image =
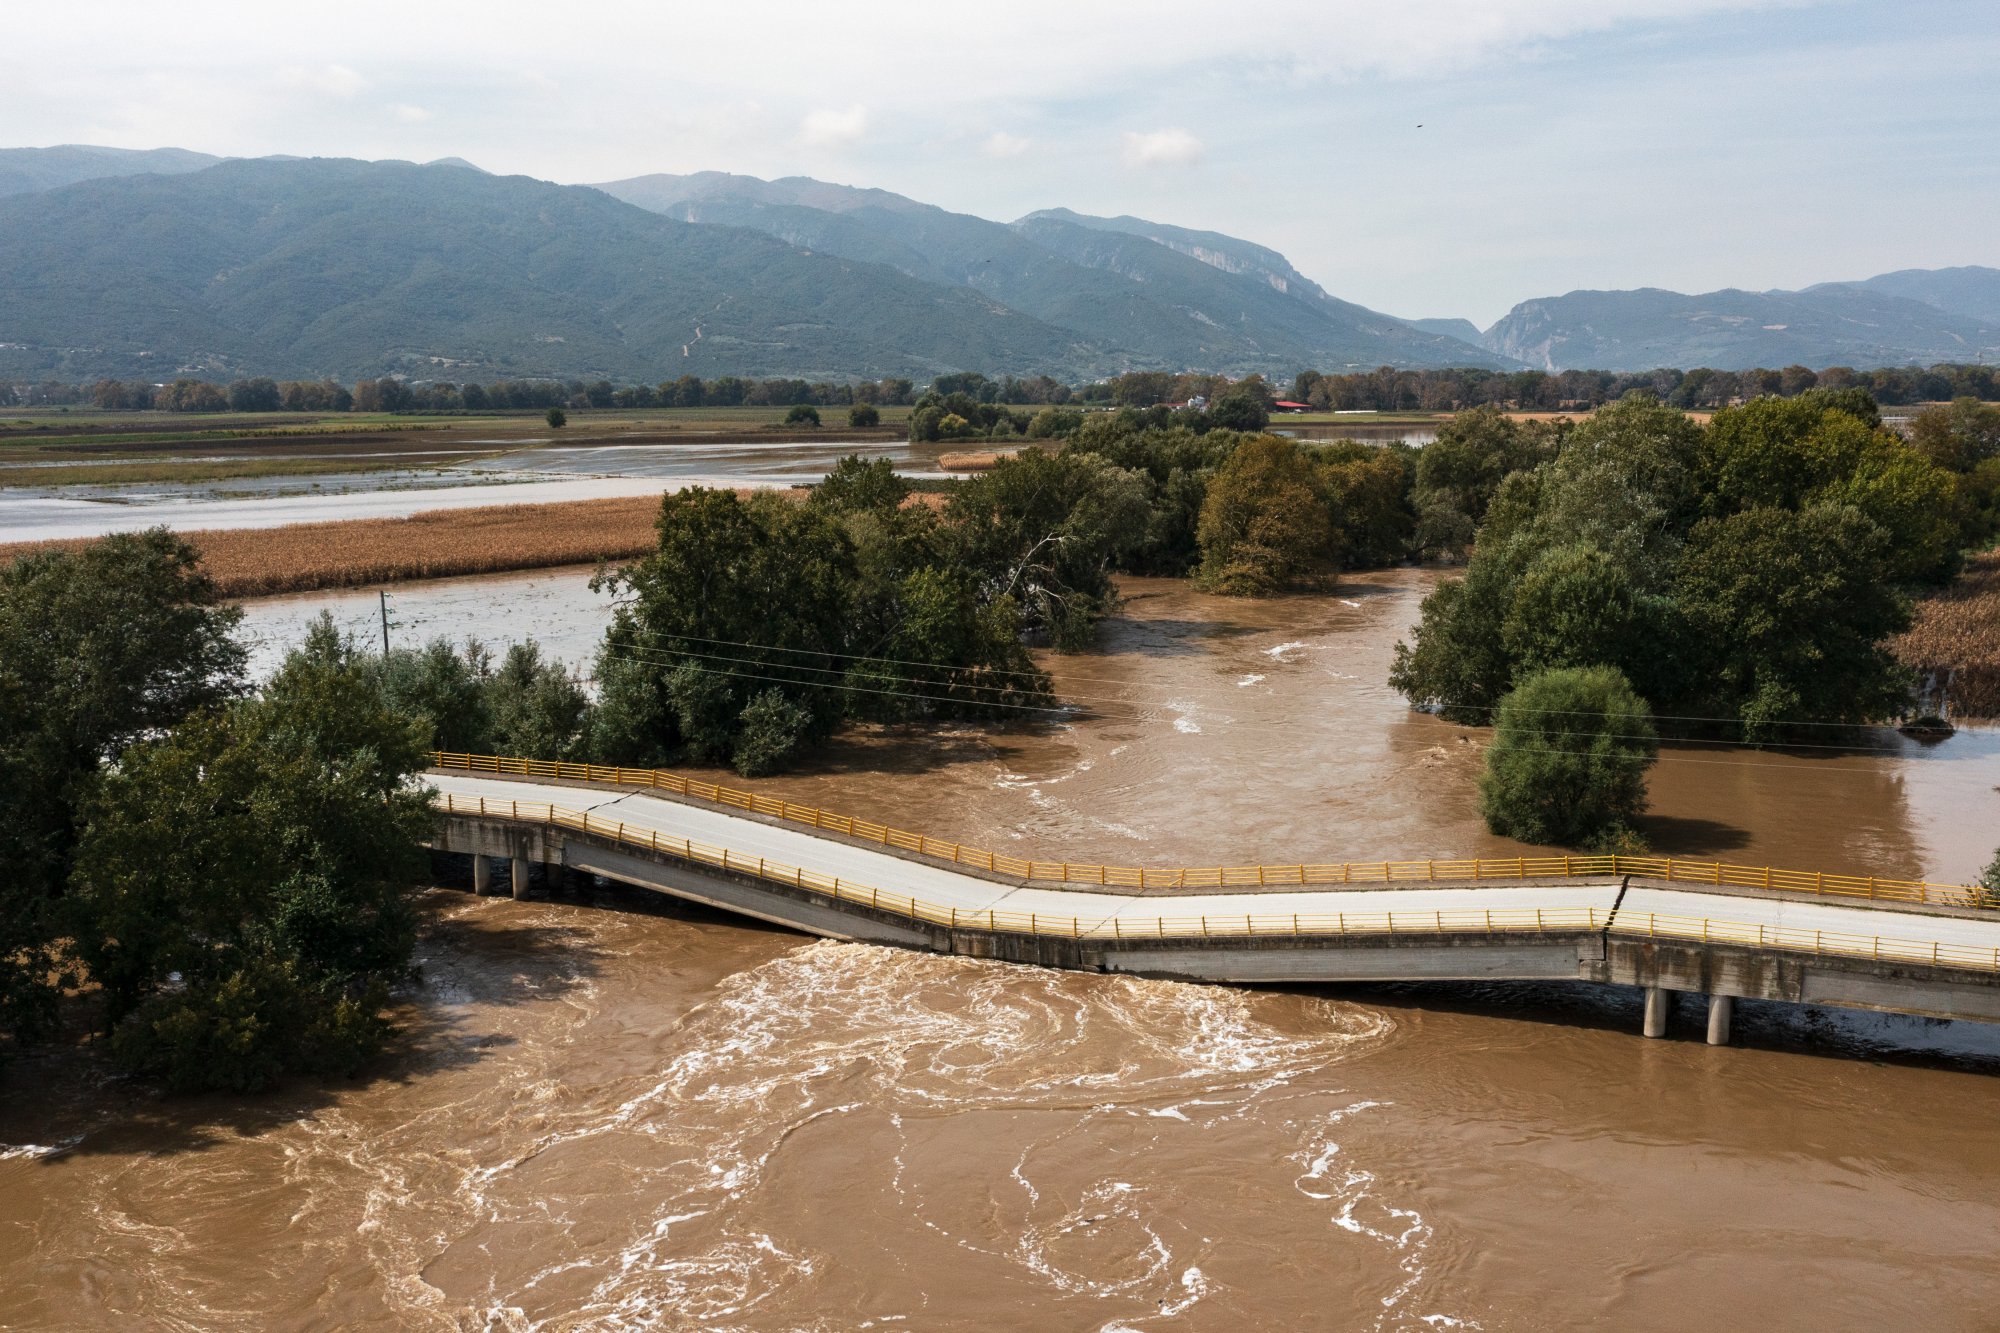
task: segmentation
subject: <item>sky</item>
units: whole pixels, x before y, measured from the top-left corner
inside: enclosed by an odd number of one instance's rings
[[[876,186],[1001,221],[1054,205],[1226,232],[1276,248],[1335,295],[1405,317],[1464,316],[1485,328],[1520,300],[1582,288],[1787,288],[1905,268],[2000,262],[2000,10],[1981,0],[1245,0],[1226,6],[1182,0],[1015,0],[1004,6],[906,0],[732,0],[725,4],[395,0],[267,2],[83,0],[83,7],[17,6],[5,25],[12,58],[0,88],[0,135],[9,147],[73,143],[416,160],[457,155],[489,170],[573,183],[709,169]]]

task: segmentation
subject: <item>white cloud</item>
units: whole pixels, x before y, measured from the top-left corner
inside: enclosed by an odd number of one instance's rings
[[[800,142],[809,147],[841,147],[859,140],[868,129],[869,119],[866,108],[858,104],[844,109],[819,108],[808,112],[801,123]]]
[[[981,151],[988,156],[998,158],[1009,158],[1018,157],[1025,153],[1032,144],[1029,139],[1002,131],[995,131],[984,141]]]
[[[394,118],[405,124],[415,124],[430,120],[434,113],[423,107],[405,103],[392,104],[389,109]]]
[[[1204,149],[1200,140],[1183,129],[1171,128],[1148,133],[1126,132],[1123,137],[1123,156],[1129,166],[1169,166],[1182,167],[1195,165],[1201,160]]]
[[[281,82],[292,87],[340,98],[352,98],[368,85],[365,77],[351,67],[338,64],[328,64],[319,66],[287,66],[277,72]]]

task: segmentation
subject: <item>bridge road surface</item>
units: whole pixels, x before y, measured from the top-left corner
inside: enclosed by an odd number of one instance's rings
[[[1158,918],[1356,914],[1594,908],[1609,917],[1611,932],[1648,933],[1645,915],[1979,948],[2000,949],[2000,918],[1926,911],[1912,904],[1848,905],[1832,900],[1632,884],[1620,900],[1620,882],[1536,884],[1483,883],[1476,886],[1299,888],[1282,886],[1246,892],[1140,893],[1011,884],[817,835],[813,830],[770,823],[729,810],[614,790],[435,772],[424,777],[433,789],[459,797],[551,805],[770,860],[920,899],[942,908],[1039,914],[1078,919],[1085,931],[1116,919],[1151,924]]]

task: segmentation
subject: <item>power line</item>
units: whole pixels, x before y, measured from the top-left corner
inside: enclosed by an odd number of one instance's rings
[[[1159,714],[1122,714],[1068,707],[1048,707],[966,699],[888,689],[878,689],[835,682],[814,682],[724,669],[690,662],[697,670],[723,677],[789,685],[802,688],[835,690],[985,708],[997,708],[1077,718],[1086,714],[1104,719],[1134,723],[1161,721]],[[1821,776],[1860,776],[1891,771],[1877,764],[1861,769],[1831,769],[1811,764],[1774,761],[1763,762],[1759,767],[1788,769]],[[1744,768],[1744,759],[1705,759],[1692,756],[1655,754],[1655,762]],[[1586,758],[1600,758],[1591,751],[1540,747],[1515,747],[1515,752]],[[656,667],[671,665],[653,658],[606,653],[609,659]],[[1936,762],[1917,756],[1905,756],[1905,763]]]
[[[696,659],[846,679],[846,670],[679,649],[628,649],[631,654],[619,660],[648,661],[644,654],[655,654],[652,665],[666,665],[668,659]],[[998,692],[1019,688],[1014,686],[973,681],[939,681],[883,672],[873,678],[926,687]],[[1902,755],[1894,746],[1799,742],[1786,742],[1782,748],[1869,754]],[[1061,697],[1093,703],[1143,708],[1172,707],[1171,701],[1161,704],[1115,696],[1066,693]],[[1623,740],[1658,740],[1641,734],[1562,730],[1546,734],[1561,737],[1599,737]],[[808,688],[843,688],[838,682],[764,676],[756,678]],[[1730,746],[1761,751],[1772,748],[1756,742],[1706,737],[1696,743]],[[1604,710],[1527,709],[1538,714],[1589,716],[1612,716]],[[949,702],[978,706],[1025,708],[1029,706],[994,700],[945,699]],[[987,671],[1001,675],[1026,674],[1005,669],[978,667],[938,667],[942,672]],[[815,650],[771,647],[771,652],[839,658],[838,654]],[[1197,689],[1175,691],[1205,699],[1226,699],[1230,696]],[[869,692],[915,698],[926,697],[895,690],[875,690]],[[859,662],[903,662],[907,659],[860,657]],[[1124,721],[1152,720],[1157,714],[1125,715]],[[696,642],[729,643],[695,636],[676,636]],[[1568,753],[1587,757],[1589,751],[1545,751],[1537,753]],[[1071,712],[1075,709],[1049,708],[1038,711]],[[1120,716],[1096,709],[1099,716]]]
[[[788,647],[670,632],[666,637],[689,642],[843,660],[879,662],[902,666],[915,666],[949,671],[967,669],[953,664],[864,654],[849,654],[826,650]],[[1182,693],[1203,693],[1199,688],[1192,691],[1148,682],[1064,673],[1068,679],[1131,688],[1154,688]],[[1740,717],[1648,713],[1645,719],[1655,721],[1707,722],[1743,726],[1746,722]],[[1764,719],[1784,726],[1807,726],[1854,730],[1877,724],[1784,718]],[[1030,670],[990,667],[979,669],[998,675],[1053,677],[1054,673],[1040,667]],[[1607,710],[1517,709],[1530,713],[1581,716],[1611,716]],[[1498,705],[1438,704],[1439,709],[1449,708],[1490,713],[1497,711]],[[1755,744],[1748,742],[1733,742],[1716,739],[1715,744]],[[1115,700],[1126,704],[1143,701]],[[1105,697],[1075,695],[1079,698]],[[1822,748],[1856,748],[1838,746]]]

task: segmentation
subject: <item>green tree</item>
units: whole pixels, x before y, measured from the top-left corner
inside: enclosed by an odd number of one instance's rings
[[[354,653],[349,645],[333,656],[353,655],[358,669],[376,687],[386,706],[422,723],[430,748],[454,752],[490,753],[494,748],[494,721],[486,694],[492,667],[488,650],[476,641],[468,642],[462,653],[441,636],[420,649],[395,648],[384,657]],[[325,656],[322,636],[330,634],[339,640],[329,614],[322,613],[321,622],[307,638],[313,652]]]
[[[638,762],[683,750],[704,761],[732,755],[742,734],[742,711],[752,697],[774,687],[811,717],[800,744],[815,744],[829,735],[845,711],[837,685],[845,669],[854,567],[853,547],[832,513],[767,493],[740,500],[733,492],[696,487],[663,496],[657,550],[604,580],[630,594],[615,613],[597,668],[611,713],[598,735],[617,747],[604,758]]]
[[[540,645],[532,639],[509,647],[498,668],[484,682],[482,705],[491,720],[492,749],[499,753],[559,761],[581,760],[590,731],[590,697],[572,672],[542,657]]]
[[[0,858],[7,870],[0,878],[0,1030],[31,1035],[50,1013],[57,899],[75,856],[80,809],[107,764],[117,763],[129,746],[239,692],[245,651],[229,636],[241,613],[222,603],[193,546],[161,528],[142,533],[109,537],[74,551],[51,551],[21,557],[0,571],[0,809]]]
[[[66,905],[77,952],[102,991],[114,1057],[129,1068],[160,1077],[173,1089],[259,1088],[292,1073],[351,1073],[381,1046],[389,985],[407,975],[416,932],[409,896],[426,868],[419,842],[433,822],[427,793],[413,781],[427,760],[422,725],[383,706],[378,688],[353,660],[298,652],[279,670],[259,699],[203,715],[131,749],[91,795]]]
[[[821,425],[820,415],[816,407],[808,404],[796,404],[791,407],[784,419],[784,425],[816,427]]]
[[[1066,437],[1074,433],[1084,422],[1084,414],[1078,409],[1050,405],[1042,408],[1032,417],[1027,433],[1031,438],[1046,439]]]
[[[1261,393],[1251,389],[1240,388],[1226,392],[1215,399],[1207,410],[1210,422],[1218,428],[1248,433],[1261,432],[1269,423],[1269,406]]]
[[[279,410],[281,406],[280,392],[276,382],[266,376],[233,382],[228,389],[228,404],[232,410],[242,412],[270,412]]]
[[[880,424],[880,412],[874,404],[864,402],[854,404],[848,411],[848,426],[853,429],[872,429]]]
[[[1414,481],[1414,456],[1402,447],[1353,446],[1316,451],[1316,457],[1333,511],[1340,516],[1344,540],[1343,563],[1349,568],[1377,568],[1399,563],[1409,556],[1417,518],[1409,500]]]
[[[1202,562],[1196,577],[1201,587],[1225,593],[1259,595],[1286,589],[1325,575],[1338,567],[1343,541],[1324,478],[1293,441],[1277,437],[1261,437],[1247,441],[1233,453],[1208,484],[1198,531]]]
[[[1646,805],[1645,773],[1657,754],[1657,739],[1645,704],[1617,669],[1601,666],[1550,670],[1529,675],[1502,699],[1480,782],[1481,812],[1493,833],[1532,843],[1616,851],[1636,845],[1632,823]]]
[[[1927,407],[1915,414],[1910,424],[1910,438],[1913,447],[1933,464],[1956,473],[1970,472],[1986,460],[2000,457],[2000,406],[1989,405],[1969,397],[1959,397],[1948,405]]]
[[[1852,505],[1889,533],[1885,556],[1889,578],[1943,580],[1955,571],[1959,535],[1952,478],[1894,435],[1872,427],[1848,411],[1827,407],[1809,395],[1793,400],[1765,398],[1717,412],[1706,436],[1709,473],[1708,513],[1724,515],[1763,505],[1796,511],[1810,504]]]
[[[552,406],[547,409],[545,416],[546,424],[551,428],[560,429],[566,425],[567,417],[562,407]]]
[[[1909,624],[1909,606],[1888,581],[1888,534],[1853,506],[1812,506],[1800,512],[1762,506],[1698,524],[1690,535],[1676,582],[1679,611],[1701,647],[1696,679],[1701,712],[1737,716],[1752,739],[1773,739],[1793,720],[1860,722],[1899,714],[1908,700],[1909,674],[1882,645]]]
[[[842,512],[898,509],[911,492],[909,482],[896,473],[894,466],[886,457],[865,461],[857,454],[850,454],[839,460],[826,478],[812,489],[809,502],[816,507]]]
[[[1081,648],[1094,636],[1097,622],[1117,604],[1111,576],[1119,558],[1144,539],[1149,516],[1146,479],[1093,455],[1066,451],[1058,456],[1032,448],[1007,458],[953,492],[946,513],[959,550],[955,558],[982,579],[984,600],[1010,599],[1020,607],[1024,630],[1044,634],[1063,652]]]
[[[1431,553],[1461,557],[1503,480],[1511,472],[1533,466],[1544,454],[1536,434],[1491,406],[1459,412],[1438,429],[1437,437],[1418,452],[1413,500],[1419,516],[1419,539]]]

